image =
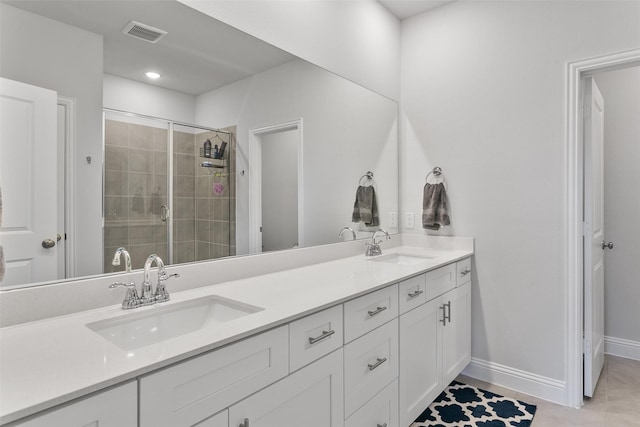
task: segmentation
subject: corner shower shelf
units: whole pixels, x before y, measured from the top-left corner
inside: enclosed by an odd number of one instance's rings
[[[201,167],[208,168],[212,168],[223,169],[226,167],[225,163],[225,159],[204,158],[207,160],[203,160],[200,164]]]

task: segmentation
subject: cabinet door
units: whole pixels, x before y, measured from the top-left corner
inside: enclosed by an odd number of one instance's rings
[[[401,316],[399,325],[400,343],[400,384],[399,399],[400,427],[408,427],[439,394],[445,388],[442,379],[442,323],[443,315],[441,298],[437,298]]]
[[[122,385],[93,395],[56,408],[51,411],[23,422],[17,422],[14,427],[51,427],[55,426],[76,427],[98,426],[103,427],[137,427],[137,385],[136,380]]]
[[[343,415],[343,350],[339,349],[276,383],[243,400],[229,408],[229,427],[238,427],[245,424],[245,420],[249,420],[250,427],[340,427],[344,426]]]
[[[445,305],[447,313],[447,321],[443,329],[443,379],[445,386],[458,375],[470,361],[471,355],[470,314],[471,316],[471,292],[470,283],[466,283],[443,296],[443,304]]]

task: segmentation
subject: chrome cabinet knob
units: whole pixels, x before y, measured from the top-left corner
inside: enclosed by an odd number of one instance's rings
[[[48,249],[53,248],[56,244],[56,242],[54,240],[50,239],[44,239],[42,242],[42,247],[46,249]]]
[[[607,248],[609,249],[613,249],[614,245],[614,243],[612,242],[607,242],[603,240],[602,243],[602,248],[603,250]]]

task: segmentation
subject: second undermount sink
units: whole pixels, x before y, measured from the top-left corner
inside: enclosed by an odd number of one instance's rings
[[[203,329],[209,326],[224,323],[263,310],[263,308],[250,305],[218,296],[213,295],[177,303],[171,303],[167,305],[158,305],[112,319],[103,320],[87,324],[87,327],[124,350],[132,350]]]
[[[418,255],[412,255],[396,253],[397,254],[384,255],[370,258],[371,261],[390,263],[394,264],[403,265],[412,265],[421,263],[431,259],[436,258],[434,256]]]

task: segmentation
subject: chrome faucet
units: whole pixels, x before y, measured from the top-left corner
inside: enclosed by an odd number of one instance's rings
[[[170,299],[169,294],[163,282],[173,277],[179,277],[178,273],[168,274],[165,269],[162,259],[156,254],[149,255],[144,263],[144,277],[140,296],[144,305],[146,301],[153,301],[150,303],[161,302],[165,302]],[[150,279],[150,272],[151,266],[155,262],[158,268],[158,281],[156,285],[156,290],[152,292],[152,285]]]
[[[125,261],[125,271],[127,272],[131,272],[132,267],[131,266],[131,258],[129,252],[123,247],[119,247],[116,251],[112,260],[112,266],[120,266],[121,262],[121,257],[123,254]]]
[[[354,240],[356,240],[356,234],[354,230],[350,227],[343,227],[339,233],[338,238],[341,238],[343,234],[345,231],[349,231],[352,233],[353,239]]]
[[[170,298],[169,294],[163,282],[173,277],[179,277],[178,273],[168,274],[165,269],[162,259],[157,254],[152,254],[146,260],[144,266],[144,277],[140,294],[138,294],[134,283],[115,282],[108,287],[112,289],[120,287],[127,287],[127,293],[122,303],[122,309],[133,309],[138,307],[145,306],[168,301]],[[155,291],[153,291],[150,276],[151,265],[155,262],[158,268],[158,280]],[[119,248],[118,251],[122,249],[125,254],[125,260],[128,260],[129,272],[130,270],[130,261],[128,254],[124,248]]]
[[[384,233],[386,236],[386,240],[390,240],[391,238],[389,234],[386,230],[380,228],[375,231],[372,237],[372,243],[365,243],[366,248],[365,256],[375,256],[383,254],[379,245],[384,241],[382,240],[376,241],[377,233]]]

